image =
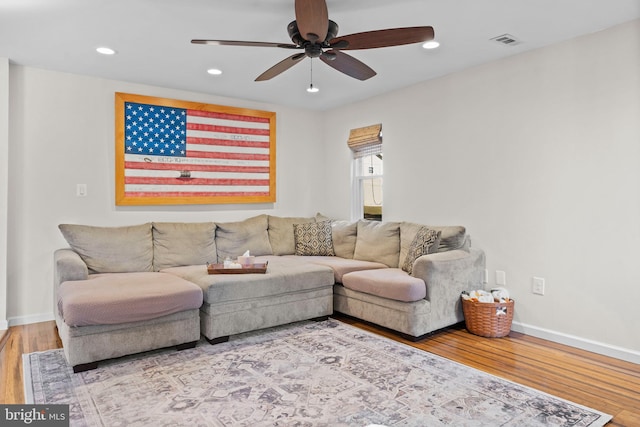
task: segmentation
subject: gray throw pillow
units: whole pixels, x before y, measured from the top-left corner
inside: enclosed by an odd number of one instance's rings
[[[439,247],[437,252],[443,252],[451,250],[462,249],[465,243],[466,237],[466,229],[462,226],[431,226],[430,224],[429,228],[439,231],[441,231],[441,237]]]
[[[426,225],[410,222],[402,222],[400,226],[400,250],[399,259],[403,262],[406,258],[410,247],[418,231]]]
[[[332,239],[332,232],[331,221],[323,221],[319,222],[298,224],[293,225],[294,230],[295,246],[295,255],[308,256],[335,256]]]
[[[90,273],[109,273],[153,271],[153,251],[152,228],[151,222],[142,225],[119,227],[100,227],[70,224],[60,224],[59,229],[70,246],[86,263]]]
[[[216,262],[217,255],[215,241],[216,224],[212,222],[198,223],[165,223],[153,222],[154,268],[156,272],[166,268],[181,266],[206,264],[208,262]]]
[[[421,227],[418,231],[410,246],[402,267],[408,274],[412,274],[413,265],[416,259],[423,255],[426,255],[430,253],[436,252],[440,241],[441,232],[424,227]]]
[[[459,226],[441,226],[427,225],[410,222],[402,222],[400,228],[400,239],[401,243],[400,256],[400,260],[406,259],[408,249],[419,229],[424,226],[434,230],[441,232],[440,243],[432,252],[443,252],[451,250],[463,248],[466,237],[466,231],[465,227]]]

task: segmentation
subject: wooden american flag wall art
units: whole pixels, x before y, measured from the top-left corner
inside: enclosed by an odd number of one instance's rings
[[[268,203],[275,202],[276,112],[271,112],[121,93],[115,93],[115,113],[116,205],[166,205],[189,204]]]

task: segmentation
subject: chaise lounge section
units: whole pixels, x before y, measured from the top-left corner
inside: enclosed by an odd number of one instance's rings
[[[97,367],[97,361],[175,345],[178,350],[194,347],[200,338],[199,325],[199,309],[202,303],[202,292],[196,285],[173,275],[153,272],[150,267],[152,258],[142,256],[149,253],[146,242],[151,236],[151,223],[140,226],[120,228],[117,233],[107,228],[76,226],[69,227],[62,225],[61,230],[68,239],[75,242],[77,252],[71,249],[59,249],[54,254],[55,286],[56,304],[54,308],[55,320],[68,363],[78,372]],[[102,257],[93,257],[99,253],[108,254]]]

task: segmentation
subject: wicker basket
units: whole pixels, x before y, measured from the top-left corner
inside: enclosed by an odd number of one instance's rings
[[[509,334],[513,318],[514,310],[514,300],[503,303],[483,303],[462,299],[462,306],[467,330],[473,334],[485,337],[503,337]]]

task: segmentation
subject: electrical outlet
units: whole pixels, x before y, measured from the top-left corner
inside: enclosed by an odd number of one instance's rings
[[[538,295],[544,295],[545,291],[545,279],[543,278],[537,277],[533,277],[532,284],[532,293]]]
[[[485,269],[484,271],[483,282],[481,283],[486,284],[489,282],[489,273],[488,269]]]
[[[496,285],[503,286],[507,285],[506,284],[506,273],[503,271],[496,270]]]

